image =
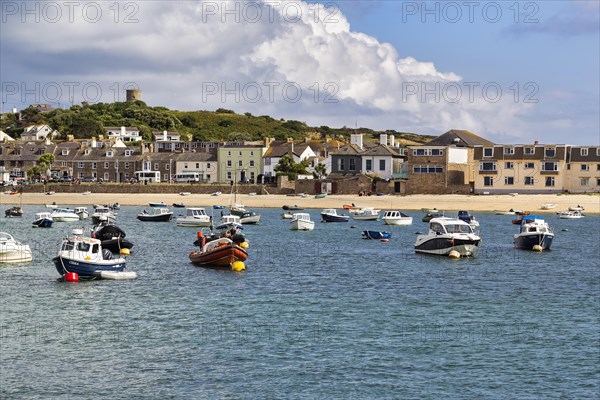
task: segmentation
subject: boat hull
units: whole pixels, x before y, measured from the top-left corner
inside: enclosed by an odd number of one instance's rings
[[[293,230],[297,230],[310,231],[314,230],[314,221],[298,220],[293,220],[290,224],[290,229]]]
[[[93,279],[99,277],[100,271],[119,272],[125,271],[126,263],[123,259],[115,260],[112,262],[106,262],[102,264],[89,263],[84,261],[71,259],[63,256],[58,256],[53,258],[53,261],[58,272],[62,277],[68,272],[74,272],[78,274],[80,278],[87,279]]]
[[[0,263],[14,264],[19,263],[27,263],[32,261],[32,253],[27,245],[20,245],[24,248],[14,250],[10,250],[4,251],[0,248]]]
[[[235,244],[227,244],[229,245],[220,246],[208,251],[204,252],[195,251],[190,253],[189,256],[191,262],[198,265],[215,266],[229,266],[236,261],[245,261],[248,257],[247,252],[243,249]]]
[[[172,213],[168,213],[170,214],[151,215],[153,214],[147,215],[138,215],[137,218],[138,220],[146,222],[167,222],[171,221],[172,217]]]
[[[246,217],[242,217],[240,218],[240,222],[243,224],[255,224],[259,223],[260,219],[261,216],[257,214],[258,215],[254,215]]]
[[[177,226],[190,227],[210,227],[211,223],[210,219],[206,220],[199,219],[195,218],[191,218],[181,217],[182,218],[177,218],[176,221]]]
[[[42,218],[44,219],[39,219],[34,221],[32,224],[35,227],[46,228],[51,228],[54,221],[52,219]]]
[[[349,217],[347,216],[343,216],[339,215],[335,216],[327,214],[321,214],[322,221],[325,222],[347,222],[349,221]]]
[[[438,237],[424,240],[420,243],[415,244],[415,252],[439,255],[447,255],[453,250],[458,252],[462,256],[471,256],[475,254],[481,241],[480,239],[463,239],[444,237]]]
[[[541,246],[543,250],[550,250],[552,243],[554,235],[545,233],[535,233],[526,235],[520,234],[515,235],[514,240],[514,247],[518,249],[533,250],[534,246],[539,245]]]
[[[353,217],[354,220],[371,221],[376,221],[380,218],[379,217],[378,215],[367,215],[369,216],[363,215],[359,215],[355,214]]]
[[[383,220],[386,225],[402,225],[400,226],[412,225],[413,220],[412,217],[403,217],[401,218],[392,218],[394,219],[384,218]]]
[[[390,239],[391,237],[391,233],[387,232],[375,231],[371,231],[367,230],[362,232],[362,235],[364,239],[373,239],[377,240],[384,239]]]

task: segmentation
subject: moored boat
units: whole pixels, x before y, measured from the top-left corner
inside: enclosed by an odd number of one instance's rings
[[[382,218],[383,222],[387,225],[411,225],[413,221],[413,218],[399,211],[395,210],[389,210],[384,212],[384,214]]]
[[[433,219],[436,218],[440,218],[444,217],[444,213],[442,212],[431,212],[433,213],[428,213],[422,218],[422,222],[429,222]]]
[[[18,217],[22,217],[24,214],[24,210],[21,208],[23,207],[15,206],[5,210],[5,217],[12,218]]]
[[[79,221],[80,217],[73,210],[66,208],[57,208],[52,212],[51,216],[54,222],[70,222]]]
[[[321,218],[323,222],[348,222],[349,220],[349,216],[345,215],[338,215],[336,209],[324,209],[321,213]]]
[[[255,224],[259,223],[261,216],[260,214],[250,211],[249,211],[242,213],[240,216],[240,220],[241,224]]]
[[[48,228],[50,228],[54,222],[51,216],[51,212],[41,212],[35,214],[35,218],[33,222],[32,223],[33,227]]]
[[[310,218],[310,214],[306,213],[294,213],[292,217],[292,221],[290,223],[290,230],[301,230],[310,231],[314,230],[315,223]]]
[[[474,233],[472,227],[467,223],[461,220],[447,217],[438,217],[430,220],[428,234],[417,236],[416,242],[414,246],[416,252],[440,255],[449,255],[453,251],[457,252],[459,256],[470,256],[474,255],[481,241],[480,237]]]
[[[378,210],[371,208],[362,208],[353,213],[353,219],[355,220],[359,220],[376,221],[380,218],[379,217],[380,210]]]
[[[192,263],[203,266],[231,267],[236,262],[243,262],[248,258],[248,254],[244,248],[239,244],[234,242],[228,238],[220,238],[206,243],[200,242],[202,248],[198,251],[193,251],[189,254],[189,258]]]
[[[461,210],[462,211],[458,211],[458,219],[459,219],[467,223],[472,227],[479,227],[479,223],[472,214],[469,213],[469,211]]]
[[[243,228],[241,222],[240,217],[235,215],[225,215],[221,217],[220,224],[216,226],[215,230],[223,232],[228,231],[233,229],[238,230]]]
[[[186,209],[186,216],[176,217],[176,223],[178,226],[197,227],[209,227],[212,221],[211,217],[207,215],[204,208],[195,207],[191,207]]]
[[[534,250],[538,251],[550,249],[554,236],[554,234],[547,223],[540,216],[528,215],[523,217],[522,222],[518,233],[514,235],[514,247],[519,249]]]
[[[104,222],[113,223],[116,221],[116,214],[112,211],[110,207],[98,205],[96,205],[94,212],[91,216],[92,222],[93,224],[97,225]]]
[[[137,219],[141,221],[148,222],[168,222],[172,220],[173,213],[167,208],[161,207],[153,208],[151,213],[145,209],[137,215]]]
[[[91,237],[100,240],[103,248],[109,250],[114,253],[119,253],[123,249],[130,249],[134,246],[133,243],[126,239],[126,234],[119,226],[109,223],[104,223],[97,226],[93,231]]]
[[[392,235],[390,232],[380,231],[366,230],[362,232],[362,237],[365,239],[373,239],[377,240],[386,239],[390,239]]]
[[[297,205],[285,205],[281,208],[284,210],[303,210],[303,208]]]
[[[29,245],[26,245],[17,240],[11,235],[5,232],[0,232],[0,263],[26,263],[32,261],[32,253]]]
[[[76,207],[74,210],[75,213],[79,216],[80,220],[86,219],[89,217],[89,213],[87,207],[83,206],[79,206],[81,207]]]
[[[578,219],[583,218],[586,216],[579,211],[560,211],[562,212],[557,212],[558,217],[561,219]]]
[[[150,202],[149,205],[151,207],[167,207],[167,205],[163,202]]]

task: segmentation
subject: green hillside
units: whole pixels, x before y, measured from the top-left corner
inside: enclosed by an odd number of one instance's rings
[[[230,110],[220,109],[213,111],[182,111],[170,110],[164,107],[149,107],[143,101],[125,102],[76,105],[68,109],[57,109],[47,113],[42,113],[31,107],[21,111],[21,121],[11,114],[2,120],[1,129],[13,137],[19,137],[24,127],[33,124],[48,124],[62,134],[63,139],[72,134],[75,138],[90,138],[104,133],[104,128],[110,126],[133,126],[138,127],[146,140],[151,140],[151,131],[178,131],[184,139],[204,141],[247,140],[259,140],[266,137],[272,137],[278,140],[284,140],[288,138],[301,139],[308,137],[315,139],[322,139],[328,136],[337,139],[348,139],[353,132],[366,134],[367,140],[378,140],[380,133],[394,134],[401,143],[418,144],[428,142],[433,137],[390,130],[386,131],[376,131],[366,128],[331,128],[327,126],[311,127],[302,122],[293,120],[275,119],[269,116],[254,116],[249,113],[237,114]]]

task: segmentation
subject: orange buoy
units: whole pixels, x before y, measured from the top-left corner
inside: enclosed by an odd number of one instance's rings
[[[69,272],[65,274],[64,279],[67,282],[78,282],[79,280],[78,274],[74,272]]]
[[[202,231],[198,231],[197,234],[197,238],[200,239],[204,236],[203,235]]]
[[[382,242],[389,242],[390,240],[386,238],[384,238],[379,240]]]

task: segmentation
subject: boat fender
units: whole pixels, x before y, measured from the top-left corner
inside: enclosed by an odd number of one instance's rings
[[[112,253],[111,251],[107,249],[103,249],[102,252],[102,258],[105,260],[110,260],[114,257],[112,257]]]

